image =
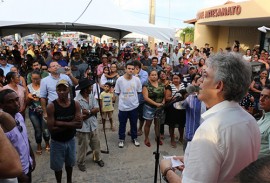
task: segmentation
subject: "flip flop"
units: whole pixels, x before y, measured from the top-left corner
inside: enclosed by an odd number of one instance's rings
[[[145,139],[144,143],[147,147],[151,147],[151,144],[148,140],[148,143]]]
[[[159,145],[163,145],[163,143],[160,139],[159,144]],[[157,139],[154,140],[157,141]]]
[[[174,141],[175,142],[171,142],[171,144],[172,148],[176,148],[176,142]]]
[[[38,155],[42,155],[42,150],[36,150],[36,154]]]
[[[140,136],[144,133],[142,131],[138,131],[137,134],[137,136]]]

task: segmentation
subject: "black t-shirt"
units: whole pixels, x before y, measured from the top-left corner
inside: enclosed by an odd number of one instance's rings
[[[148,58],[148,59],[143,58],[139,61],[145,66],[150,66],[152,63],[151,59]]]
[[[71,100],[71,102],[70,106],[66,107],[63,107],[58,104],[57,100],[54,100],[53,102],[55,110],[54,114],[55,120],[60,121],[64,121],[68,123],[68,122],[72,121],[75,117],[76,109],[74,100]],[[51,138],[56,141],[63,142],[64,142],[68,141],[74,137],[76,132],[76,131],[75,127],[74,129],[67,129],[63,131],[59,132],[51,132]]]

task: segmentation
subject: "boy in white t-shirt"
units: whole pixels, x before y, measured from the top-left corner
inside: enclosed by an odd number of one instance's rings
[[[118,143],[119,148],[123,148],[124,146],[126,127],[127,120],[129,119],[130,123],[131,130],[131,137],[133,142],[135,146],[139,146],[140,145],[138,141],[137,140],[137,123],[138,115],[137,108],[139,105],[138,97],[138,93],[142,92],[142,86],[139,78],[133,76],[134,72],[134,66],[132,62],[126,64],[125,72],[126,72],[124,75],[119,78],[116,82],[115,88],[115,92],[119,97],[119,105],[118,103],[119,112],[118,116],[119,120],[119,145]]]

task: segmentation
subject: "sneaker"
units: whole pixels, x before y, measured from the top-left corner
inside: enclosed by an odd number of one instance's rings
[[[137,139],[133,139],[133,142],[136,147],[140,146],[140,144]]]
[[[120,140],[118,146],[119,148],[123,148],[124,146],[124,141],[122,140]]]

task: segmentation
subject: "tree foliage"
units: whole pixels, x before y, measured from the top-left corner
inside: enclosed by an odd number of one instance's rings
[[[184,43],[184,41],[187,42],[194,42],[194,27],[187,27],[185,28],[184,28],[180,34],[180,38]]]
[[[60,37],[61,36],[61,32],[47,32],[47,34],[49,34],[53,36],[54,37]]]

